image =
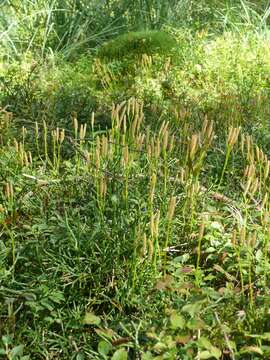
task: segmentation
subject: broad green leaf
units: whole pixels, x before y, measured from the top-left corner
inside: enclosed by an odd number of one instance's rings
[[[12,340],[10,336],[3,335],[2,338],[2,342],[6,345],[8,345],[12,343]]]
[[[270,341],[270,333],[269,332],[265,332],[264,334],[263,332],[262,338],[266,340]]]
[[[228,342],[228,347],[229,345],[231,349],[236,350],[237,348],[236,343],[234,341],[230,340]]]
[[[221,351],[216,347],[215,346],[211,346],[209,350],[207,350],[200,352],[200,359],[207,359],[211,358],[220,359],[220,358],[222,355]]]
[[[208,359],[212,358],[212,354],[207,350],[200,352],[200,357],[198,358],[203,359]]]
[[[85,360],[85,356],[84,353],[80,352],[79,352],[76,357],[76,360]]]
[[[156,343],[153,348],[154,350],[155,351],[159,353],[166,350],[167,349],[167,345],[163,342],[160,341]]]
[[[223,231],[223,225],[220,223],[216,221],[214,221],[210,223],[210,227],[213,229],[218,230],[221,232]]]
[[[98,328],[96,329],[95,330],[95,331],[99,336],[104,337],[105,337],[111,340],[114,337],[112,336],[116,333],[111,329],[107,328],[103,329]]]
[[[255,257],[258,262],[262,260],[263,256],[263,252],[260,248],[255,254]]]
[[[22,356],[23,355],[24,345],[19,345],[17,346],[16,346],[13,348],[12,349],[10,352],[11,358],[14,358],[18,356]]]
[[[99,325],[101,321],[100,317],[96,316],[95,314],[91,312],[87,312],[85,315],[84,319],[83,320],[83,324],[90,325]]]
[[[204,251],[207,253],[212,253],[216,252],[216,248],[209,246],[211,247],[209,247]]]
[[[198,303],[188,304],[184,306],[183,305],[182,311],[185,312],[189,313],[192,317],[193,316],[198,313],[200,312],[201,307],[201,303],[197,302]]]
[[[204,337],[200,337],[197,342],[199,346],[207,350],[209,350],[212,346],[211,342],[206,338]]]
[[[145,353],[142,355],[142,360],[153,360],[154,359],[153,355],[149,352]]]
[[[98,347],[98,352],[102,355],[107,356],[112,347],[112,345],[104,340],[103,340],[99,342]]]
[[[35,301],[37,299],[36,294],[32,293],[24,293],[23,296],[26,300],[31,301]]]
[[[196,330],[203,329],[205,327],[205,323],[200,319],[192,318],[187,322],[187,327],[192,330]]]
[[[125,349],[119,349],[113,354],[112,359],[113,360],[127,360],[128,358],[127,353]]]
[[[212,346],[210,350],[211,353],[213,357],[217,358],[215,359],[221,359],[219,358],[223,355],[222,354],[221,350],[214,346]]]
[[[48,299],[43,299],[45,300],[41,300],[41,302],[40,302],[42,306],[43,306],[50,311],[52,311],[54,308],[51,303]]]
[[[54,302],[59,304],[64,301],[65,301],[65,298],[62,292],[58,291],[56,291],[50,295],[49,298]]]
[[[173,313],[170,318],[171,323],[171,327],[174,329],[180,328],[178,329],[183,329],[185,325],[185,321],[184,317],[176,313]]]

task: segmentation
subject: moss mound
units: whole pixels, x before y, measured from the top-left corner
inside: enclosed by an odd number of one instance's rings
[[[121,59],[125,57],[135,57],[140,55],[145,54],[151,55],[155,53],[162,54],[169,54],[176,47],[177,43],[173,36],[165,32],[161,31],[142,31],[138,32],[131,32],[121,35],[114,39],[105,43],[99,48],[97,53],[98,57],[108,59],[108,60]]]

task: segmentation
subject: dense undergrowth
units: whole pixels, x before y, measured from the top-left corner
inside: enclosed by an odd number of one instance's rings
[[[47,2],[4,2],[5,14],[0,16],[2,61],[0,65],[0,301],[0,358],[7,359],[199,359],[270,359],[270,317],[269,256],[270,219],[269,84],[270,56],[268,30],[268,11],[265,3],[202,1],[134,1],[133,8],[124,1],[114,1],[100,7],[94,2]],[[107,32],[99,33],[109,15],[112,21]],[[142,31],[114,38],[115,34],[138,29]],[[89,14],[96,15],[96,24],[86,19]],[[145,28],[157,29],[149,33]],[[105,45],[95,46],[106,40]],[[130,50],[126,52],[126,41]]]

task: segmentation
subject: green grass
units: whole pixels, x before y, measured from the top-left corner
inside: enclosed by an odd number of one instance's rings
[[[40,23],[30,22],[28,30],[23,20],[11,32],[3,33],[0,47],[8,50],[0,66],[0,359],[144,359],[266,359],[270,357],[269,299],[269,213],[270,209],[269,156],[269,74],[270,58],[267,25],[268,10],[265,4],[197,1],[191,9],[185,1],[172,3],[148,1],[134,2],[132,18],[124,1],[117,14],[111,14],[114,26],[140,30],[134,36],[153,34],[171,39],[177,44],[174,52],[140,50],[137,56],[128,57],[133,48],[128,48],[129,33],[107,43],[114,44],[112,56],[101,57],[98,49],[108,49],[106,44],[90,53],[83,43],[89,30],[97,34],[108,12],[116,9],[117,2],[112,2],[106,9],[96,8],[97,26],[83,26],[79,39],[80,51],[74,53],[74,42],[87,13],[94,9],[94,1],[87,8],[82,0],[72,8],[70,2],[3,3],[8,12],[0,17],[2,25],[8,17],[21,19],[42,9],[46,17],[39,18]],[[53,11],[61,6],[73,14],[65,30],[60,25],[66,18],[59,19]],[[173,9],[181,21],[178,28],[172,25],[169,15]],[[30,47],[28,40],[35,23],[39,36],[32,34]],[[159,29],[163,26],[165,30],[140,32],[142,28]],[[193,17],[182,18],[176,8]],[[104,34],[91,47],[108,37]]]

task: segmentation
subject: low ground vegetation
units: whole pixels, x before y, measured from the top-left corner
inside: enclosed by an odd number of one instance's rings
[[[216,13],[202,2],[188,10],[197,21],[195,28],[184,22],[177,28],[163,18],[162,9],[149,2],[156,12],[137,19],[157,30],[135,32],[120,36],[110,42],[110,36],[104,36],[105,44],[74,57],[73,39],[79,28],[69,23],[70,33],[53,49],[63,28],[59,27],[46,36],[41,32],[25,50],[22,40],[27,34],[22,21],[19,46],[14,48],[15,38],[3,32],[2,49],[9,49],[1,63],[0,160],[0,355],[4,359],[185,359],[266,359],[270,357],[269,298],[270,164],[269,155],[269,84],[270,54],[267,27],[267,12],[243,1],[237,30],[235,24],[236,9],[228,2],[227,23],[220,23],[223,6]],[[153,51],[126,51],[126,41],[150,39],[151,45],[154,36]],[[10,16],[28,8],[16,3],[8,6]],[[125,7],[123,17],[132,31],[134,24]],[[207,12],[209,24],[215,26],[212,33],[203,21]],[[18,58],[11,61],[12,52],[16,49]]]

